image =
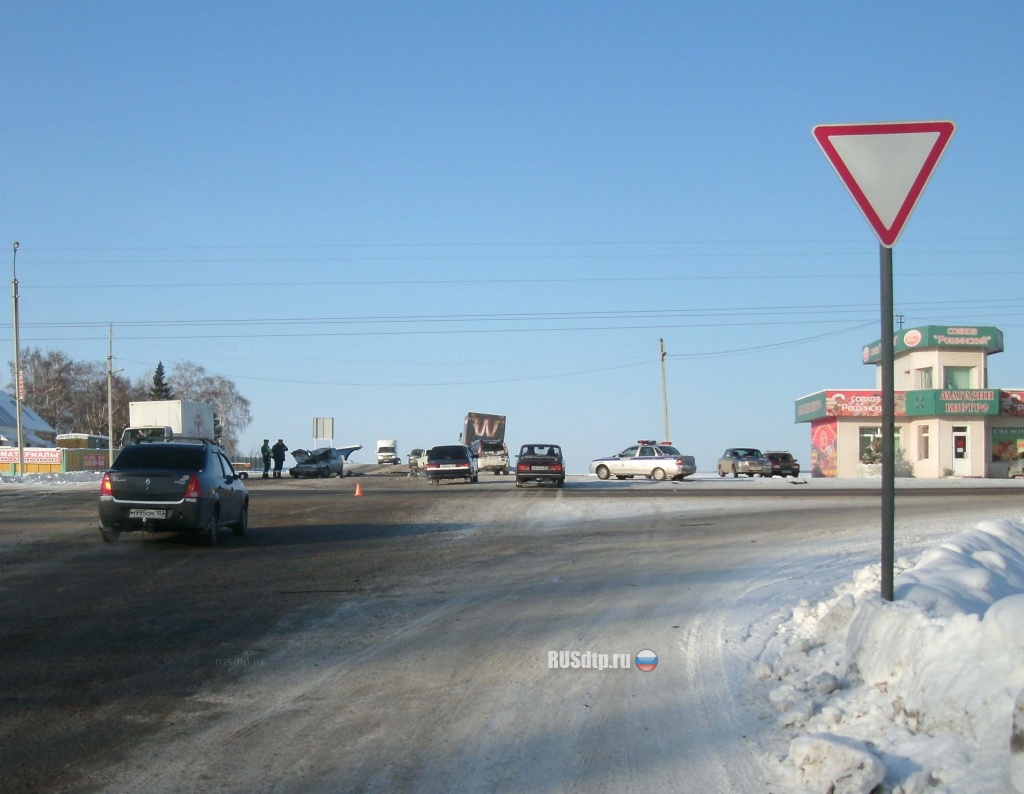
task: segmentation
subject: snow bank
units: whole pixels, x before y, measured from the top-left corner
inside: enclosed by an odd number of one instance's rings
[[[894,603],[880,599],[880,566],[865,567],[827,599],[813,605],[805,601],[777,616],[776,630],[759,657],[758,677],[771,687],[769,699],[779,712],[779,724],[795,733],[787,755],[778,768],[780,783],[801,791],[867,794],[884,781],[885,790],[898,794],[937,791],[960,794],[1024,791],[1024,525],[1010,520],[985,521],[922,555],[915,566],[898,561]]]

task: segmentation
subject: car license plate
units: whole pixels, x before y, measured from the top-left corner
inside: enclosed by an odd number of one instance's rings
[[[161,509],[129,509],[129,518],[144,519],[166,519],[166,511]]]
[[[549,467],[545,465],[535,465],[530,468],[535,471],[548,471]]]
[[[440,468],[445,469],[454,469],[462,467],[461,464],[442,464]]]

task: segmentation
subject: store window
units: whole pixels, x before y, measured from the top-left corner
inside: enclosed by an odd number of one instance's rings
[[[918,427],[918,460],[926,460],[930,459],[930,428],[927,424]]]
[[[944,373],[944,389],[968,389],[972,388],[972,367],[946,366],[943,371]]]
[[[870,464],[882,462],[882,440],[880,427],[859,427],[859,458],[861,463]],[[895,428],[894,439],[895,448],[894,452],[896,460],[901,458],[900,428]]]
[[[934,388],[933,373],[933,367],[929,367],[916,370],[916,389],[929,390]]]

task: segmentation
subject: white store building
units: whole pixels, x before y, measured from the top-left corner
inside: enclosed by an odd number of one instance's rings
[[[988,382],[987,355],[1004,351],[1001,330],[984,326],[931,326],[900,330],[894,338],[894,361],[896,476],[923,478],[956,477],[1006,477],[1009,461],[1024,454],[1024,388],[991,388]],[[829,389],[795,400],[796,422],[811,424],[811,475],[822,477],[872,477],[880,475],[881,425],[881,342],[877,341],[863,348],[863,363],[875,366],[875,389]]]

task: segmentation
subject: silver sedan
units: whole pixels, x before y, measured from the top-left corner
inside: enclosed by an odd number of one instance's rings
[[[606,480],[613,476],[619,479],[624,479],[640,476],[657,480],[680,480],[696,472],[695,459],[691,456],[682,455],[674,446],[648,441],[638,441],[636,445],[627,448],[618,454],[594,460],[590,465],[590,472],[597,475],[599,479]]]
[[[728,448],[717,462],[717,470],[720,477],[724,477],[731,473],[734,478],[742,474],[752,477],[759,475],[763,477],[772,477],[772,462],[764,456],[760,450],[755,448]]]

